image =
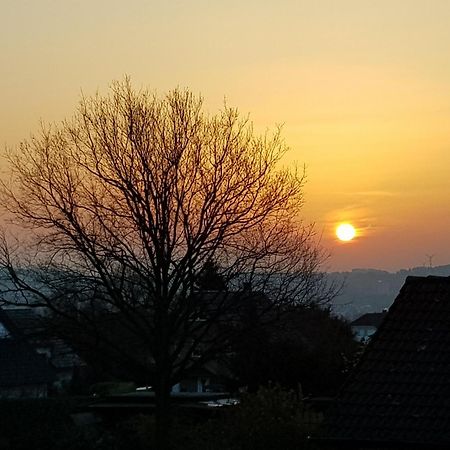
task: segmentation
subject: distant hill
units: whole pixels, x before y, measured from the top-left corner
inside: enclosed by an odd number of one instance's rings
[[[418,267],[410,269],[404,269],[394,273],[373,269],[354,269],[350,272],[334,272],[327,275],[331,281],[344,284],[341,294],[335,299],[333,308],[336,313],[349,319],[353,319],[367,312],[380,312],[385,308],[389,308],[397,295],[407,276],[426,276],[430,275],[441,276],[450,276],[450,265],[430,267]]]

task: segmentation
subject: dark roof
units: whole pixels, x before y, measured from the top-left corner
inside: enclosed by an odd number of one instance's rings
[[[368,443],[386,446],[400,444],[420,445],[424,447],[439,446],[450,447],[450,277],[408,277],[393,305],[390,309],[377,333],[368,346],[361,360],[328,413],[322,430],[325,439],[349,443]]]
[[[27,336],[40,334],[43,330],[43,321],[42,317],[38,315],[34,309],[30,308],[9,308],[4,310],[4,312],[18,329]]]
[[[54,373],[44,357],[36,353],[26,342],[15,339],[6,338],[0,340],[0,387],[10,387],[27,385],[44,384],[48,383],[54,380]]]
[[[387,313],[388,312],[382,312],[380,313],[368,313],[363,315],[357,319],[353,321],[350,325],[353,326],[372,326],[378,328],[381,324],[383,320]]]
[[[0,321],[8,330],[12,338],[26,341],[35,348],[48,348],[51,354],[50,361],[53,366],[58,369],[69,369],[82,364],[78,355],[76,355],[71,347],[61,339],[49,336],[45,331],[45,318],[36,313],[35,309],[29,308],[10,308],[4,309],[0,308]]]
[[[23,337],[30,337],[30,338],[38,336],[43,333],[44,327],[43,318],[36,313],[36,311],[30,308],[0,308],[0,323],[9,331],[10,335],[16,338]]]

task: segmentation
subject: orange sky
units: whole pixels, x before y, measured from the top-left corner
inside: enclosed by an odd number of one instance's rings
[[[260,131],[279,123],[284,123],[284,136],[291,150],[285,164],[296,162],[307,165],[308,179],[304,217],[306,222],[315,222],[323,244],[332,252],[326,268],[333,270],[345,270],[357,267],[370,267],[394,270],[428,263],[428,255],[433,255],[434,265],[450,263],[450,176],[450,0],[250,0],[207,1],[117,0],[1,0],[0,50],[2,73],[0,80],[0,143],[12,147],[38,127],[39,120],[58,121],[72,114],[82,89],[87,94],[105,90],[111,81],[129,73],[136,86],[145,85],[163,92],[176,86],[187,87],[204,95],[208,109],[214,112],[226,97],[228,103],[249,114]],[[358,229],[359,237],[346,245],[335,241],[334,229],[339,220],[352,222]]]

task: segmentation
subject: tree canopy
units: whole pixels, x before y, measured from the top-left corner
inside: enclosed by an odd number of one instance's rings
[[[128,80],[113,83],[109,94],[82,98],[73,118],[58,125],[43,125],[39,134],[23,142],[8,154],[12,181],[3,184],[3,203],[21,225],[32,232],[34,237],[27,260],[23,251],[12,251],[7,238],[3,240],[2,263],[12,283],[5,289],[19,291],[30,305],[45,307],[74,326],[80,324],[105,346],[120,346],[98,321],[113,314],[134,344],[145,351],[138,351],[139,365],[154,385],[160,410],[164,410],[171,385],[196,364],[201,364],[223,350],[229,328],[218,326],[230,320],[230,311],[237,311],[246,299],[223,294],[229,291],[238,291],[245,285],[263,294],[270,300],[260,311],[264,313],[280,305],[321,303],[328,300],[332,292],[324,282],[319,268],[325,256],[315,239],[313,227],[300,220],[305,176],[295,167],[283,168],[280,161],[287,150],[279,130],[256,135],[251,123],[234,109],[226,106],[216,115],[204,113],[202,99],[189,92],[177,89],[162,97],[146,90],[134,90]],[[214,286],[222,293],[206,301],[202,292]],[[194,361],[191,354],[200,346],[203,357]],[[20,275],[25,266],[29,278]]]

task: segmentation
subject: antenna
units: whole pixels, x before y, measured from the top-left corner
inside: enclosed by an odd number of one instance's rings
[[[428,265],[430,269],[433,267],[433,259],[435,255],[433,254],[426,254],[426,256],[428,260]]]

